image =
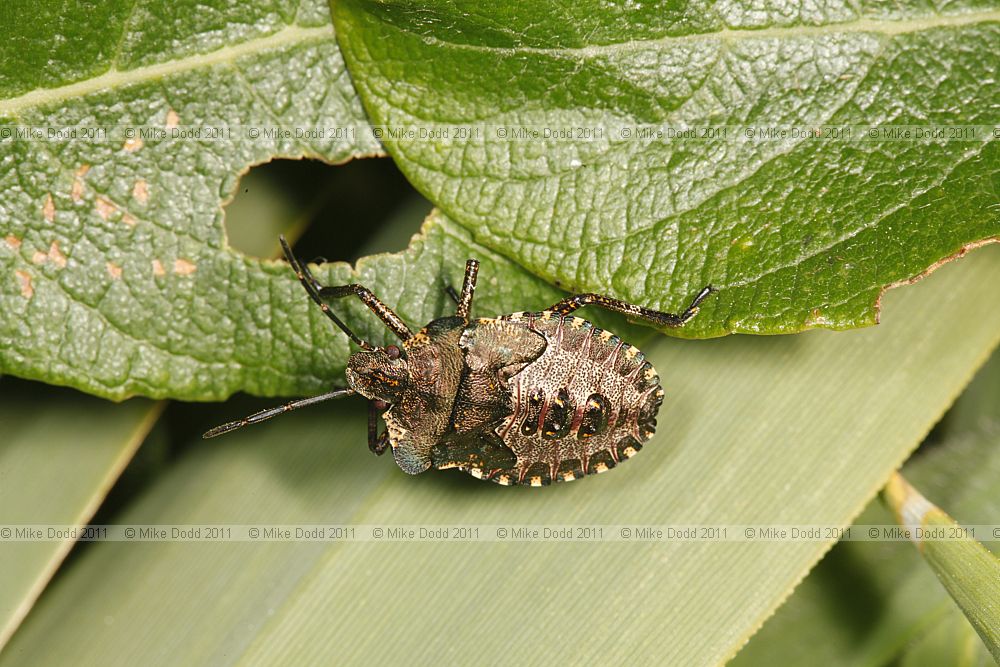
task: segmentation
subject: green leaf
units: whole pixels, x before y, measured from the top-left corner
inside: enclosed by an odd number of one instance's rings
[[[0,383],[0,430],[3,434],[0,450],[0,525],[19,524],[49,524],[83,526],[88,522],[160,414],[163,405],[143,400],[135,400],[118,405],[66,391],[26,391],[25,383],[7,381]],[[71,537],[50,539],[47,533],[42,540],[13,541],[0,538],[0,648],[4,645],[29,610],[75,542]]]
[[[992,140],[1000,87],[986,84],[1000,66],[1000,11],[990,3],[962,0],[941,10],[919,2],[886,3],[878,0],[802,6],[794,3],[715,5],[700,3],[555,3],[337,0],[332,6],[338,38],[357,89],[375,126],[385,126],[384,145],[413,183],[445,213],[474,232],[475,238],[534,272],[573,291],[611,292],[632,302],[675,311],[709,282],[720,289],[695,322],[672,333],[682,336],[791,332],[813,327],[849,328],[875,323],[882,289],[909,279],[980,240],[1000,236],[998,189],[1000,143]],[[984,126],[969,140],[871,140],[859,127],[888,125]],[[619,129],[653,125],[668,128],[726,126],[726,137],[673,140],[622,138]],[[599,138],[525,139],[514,135],[517,129],[599,128]],[[801,138],[769,141],[745,139],[745,128],[805,128]],[[453,130],[448,138],[413,141],[398,131],[428,127]],[[853,126],[850,140],[815,139],[811,130],[824,126]],[[453,134],[460,126],[482,131],[468,139]]]
[[[606,475],[548,489],[501,488],[453,471],[410,476],[366,451],[364,407],[351,399],[300,412],[208,443],[193,443],[167,474],[119,518],[123,522],[204,524],[227,523],[546,525],[848,524],[944,411],[999,339],[1000,311],[986,307],[1000,278],[999,247],[979,251],[912,288],[888,293],[883,327],[844,333],[816,332],[794,337],[733,337],[696,343],[660,337],[646,351],[669,388],[658,433],[635,459]],[[502,656],[503,661],[713,664],[732,656],[830,545],[822,542],[642,542],[290,543],[101,543],[90,549],[52,586],[12,643],[0,664],[211,664],[460,662],[473,655]]]
[[[991,664],[990,654],[968,621],[913,547],[903,541],[867,542],[842,542],[834,548],[734,660],[734,667],[812,662],[825,665],[884,665],[900,659],[906,664]],[[903,469],[903,473],[967,524],[990,524],[1000,512],[1000,497],[996,492],[1000,471],[1000,434],[997,403],[985,404],[982,394],[989,394],[1000,375],[1000,353],[995,353],[949,413],[945,438],[925,453],[922,449]],[[855,523],[866,525],[888,525],[896,522],[884,504],[875,500],[866,509]],[[956,413],[966,416],[964,423],[953,420]],[[946,660],[946,650],[955,656]]]
[[[966,615],[997,661],[1000,662],[1000,609],[997,604],[1000,599],[1000,560],[971,536],[963,539],[947,540],[913,538],[920,552],[949,593]],[[952,530],[959,526],[952,518],[922,495],[897,473],[890,478],[884,493],[899,522],[915,536],[919,529],[932,534],[950,535]]]
[[[343,338],[305,316],[303,295],[286,266],[245,257],[226,248],[222,207],[248,166],[278,157],[316,157],[333,163],[381,152],[369,133],[319,139],[250,138],[248,127],[366,127],[365,117],[343,65],[324,3],[308,0],[294,9],[263,1],[235,3],[216,1],[154,5],[116,2],[90,13],[54,2],[12,6],[4,48],[14,48],[19,56],[0,59],[0,278],[0,372],[72,386],[117,400],[134,394],[200,399],[220,398],[240,389],[263,394],[304,393],[326,385],[342,365],[347,348]],[[107,138],[55,141],[8,138],[8,128],[81,127],[111,126]],[[168,132],[168,138],[124,138],[126,126]],[[171,139],[172,130],[206,132],[201,139]],[[205,128],[222,127],[228,139],[214,140]],[[339,266],[328,275],[348,276],[347,266]]]

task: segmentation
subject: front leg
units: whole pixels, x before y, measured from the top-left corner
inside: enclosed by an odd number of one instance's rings
[[[358,284],[348,284],[350,285],[320,287],[318,294],[321,299],[335,299],[355,295],[371,310],[379,317],[382,321],[398,338],[404,342],[412,338],[413,333],[398,315],[382,302],[367,288]]]
[[[467,262],[462,291],[457,301],[457,308],[456,315],[461,318],[467,321],[469,317],[476,284],[476,280],[479,267],[479,261],[470,258]]]
[[[388,447],[389,443],[388,431],[384,431],[380,434],[378,430],[379,407],[376,401],[369,401],[368,418],[368,446],[371,451],[378,456],[382,456]]]
[[[324,314],[338,326],[346,335],[363,349],[368,350],[375,349],[372,345],[358,336],[342,321],[332,311],[327,304],[323,302],[320,293],[323,288],[309,271],[306,265],[302,264],[294,254],[283,235],[279,239],[287,260],[295,272],[300,282],[307,293],[320,308]]]

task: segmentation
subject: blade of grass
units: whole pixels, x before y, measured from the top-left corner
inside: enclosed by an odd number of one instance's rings
[[[892,664],[993,664],[993,659],[974,629],[915,549],[904,541],[841,542],[823,560],[775,615],[736,657],[732,667],[748,667],[806,663],[858,667]],[[1000,403],[987,401],[1000,377],[1000,352],[996,352],[979,372],[919,452],[903,468],[904,474],[967,524],[990,524],[1000,512],[1000,497],[996,492],[1000,471]],[[896,521],[884,503],[874,500],[855,522],[864,525],[891,525]],[[941,653],[950,640],[950,659]],[[1000,543],[986,543],[995,552]]]
[[[960,612],[945,615],[903,651],[898,662],[899,667],[939,667],[946,665],[953,667],[991,667],[994,663],[975,630]]]
[[[908,529],[921,554],[967,617],[997,661],[1000,662],[1000,561],[972,536],[956,540],[946,539],[923,539],[920,534],[951,536],[959,529],[959,524],[910,485],[902,475],[896,473],[891,476],[884,493],[885,500],[893,510],[900,524]]]
[[[26,382],[6,380],[0,393],[0,500],[0,524],[57,524],[83,526],[88,522],[159,416],[163,405],[151,401],[135,399],[119,405],[72,391],[34,386]],[[0,648],[9,639],[75,542],[68,538],[55,541],[20,542],[0,541]]]

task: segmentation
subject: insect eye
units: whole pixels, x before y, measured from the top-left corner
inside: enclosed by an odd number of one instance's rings
[[[395,345],[390,345],[385,348],[385,352],[387,356],[391,359],[397,359],[401,357],[401,352],[399,348]]]

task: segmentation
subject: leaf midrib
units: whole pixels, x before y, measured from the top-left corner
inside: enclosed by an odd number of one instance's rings
[[[752,29],[728,29],[683,35],[669,35],[656,38],[577,47],[539,47],[527,46],[505,47],[450,42],[431,35],[419,34],[428,44],[444,46],[450,49],[510,55],[525,55],[571,56],[584,59],[689,43],[715,41],[726,43],[757,39],[787,39],[830,36],[855,33],[891,37],[945,27],[958,27],[987,22],[1000,22],[1000,10],[966,12],[947,15],[937,15],[898,20],[874,19],[858,19],[851,21],[819,25],[779,27]],[[410,32],[399,26],[394,26],[402,32]]]
[[[62,104],[69,100],[109,89],[114,89],[155,80],[171,75],[202,68],[207,68],[221,64],[230,64],[243,57],[264,51],[320,39],[333,39],[334,33],[332,25],[313,27],[303,27],[292,25],[265,37],[249,40],[233,46],[228,46],[212,51],[123,71],[113,68],[101,75],[58,87],[35,90],[13,98],[0,99],[0,116],[15,116],[23,110],[37,107]]]

